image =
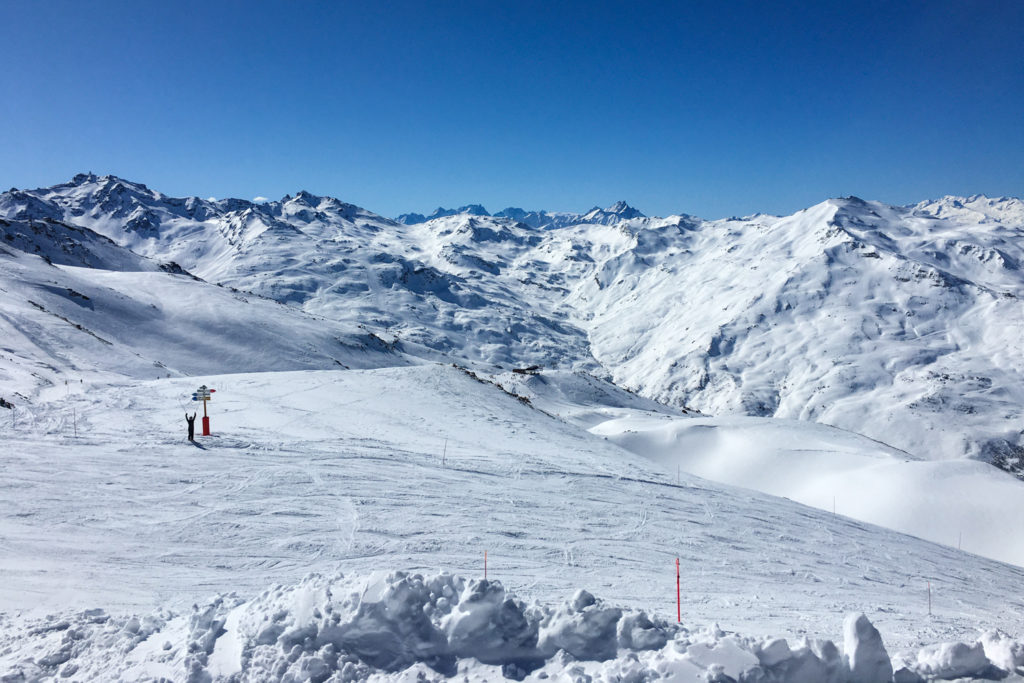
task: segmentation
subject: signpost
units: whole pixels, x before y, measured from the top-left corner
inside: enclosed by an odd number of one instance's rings
[[[196,392],[192,394],[192,401],[202,401],[204,409],[204,413],[202,421],[202,435],[207,436],[211,435],[209,418],[207,414],[207,403],[211,398],[211,394],[216,392],[216,390],[207,388],[206,385],[202,385]]]

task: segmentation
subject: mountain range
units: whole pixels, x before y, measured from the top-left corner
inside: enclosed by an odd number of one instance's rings
[[[622,200],[605,209],[596,206],[586,213],[558,212],[550,212],[543,210],[528,211],[511,206],[492,215],[497,218],[509,218],[534,228],[542,229],[564,227],[584,223],[610,225],[623,220],[646,217]],[[409,213],[398,216],[395,220],[406,225],[413,225],[427,222],[435,219],[458,215],[481,216],[492,216],[481,204],[472,204],[453,209],[439,207],[428,216],[417,213]]]
[[[857,432],[929,459],[978,458],[1019,473],[1024,452],[1024,361],[1018,347],[1024,331],[1024,202],[1014,198],[950,197],[898,207],[851,197],[831,199],[787,217],[760,215],[707,221],[686,214],[649,218],[622,202],[581,215],[538,212],[488,216],[481,206],[415,223],[396,222],[340,200],[302,192],[269,203],[172,197],[119,177],[82,174],[59,186],[0,193],[5,245],[58,263],[102,269],[185,273],[205,282],[271,300],[353,331],[360,345],[372,335],[391,350],[419,359],[453,360],[491,374],[531,366],[585,372],[664,404],[712,415],[748,415],[812,420]]]
[[[0,193],[0,412],[5,426],[0,524],[0,671],[4,680],[530,680],[704,680],[784,683],[1024,678],[1020,586],[1024,565],[1023,496],[1021,469],[1022,201],[975,196],[894,207],[847,196],[788,215],[706,220],[685,214],[649,218],[622,203],[583,214],[486,215],[482,206],[406,225],[339,200],[303,192],[271,202],[174,198],[122,178],[82,174],[59,186]],[[213,389],[213,433],[186,442],[181,421],[198,383]]]

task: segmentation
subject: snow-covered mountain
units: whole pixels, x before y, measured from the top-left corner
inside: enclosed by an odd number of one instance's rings
[[[379,367],[414,362],[367,329],[352,324],[325,319],[259,296],[206,282],[171,261],[163,262],[138,254],[89,229],[70,225],[51,219],[0,219],[0,337],[3,341],[0,363],[1,396],[16,403],[33,400],[40,390],[73,380],[106,382],[259,368],[265,371],[343,367]]]
[[[402,214],[396,218],[397,222],[408,225],[420,223],[439,218],[462,214],[481,216],[489,216],[491,215],[481,204],[472,204],[453,209],[447,209],[443,207],[439,207],[427,216],[417,213],[412,213]]]
[[[0,503],[0,673],[5,680],[499,680],[732,680],[768,683],[943,680],[962,676],[1019,680],[1024,671],[1020,585],[1024,531],[1006,522],[1024,515],[1024,483],[963,455],[979,455],[1013,470],[1020,451],[1021,201],[975,197],[893,207],[852,198],[831,200],[791,216],[705,221],[688,215],[648,218],[622,204],[537,228],[515,217],[458,213],[407,226],[332,198],[301,192],[274,202],[178,199],[112,176],[84,174],[61,186],[0,194],[0,390],[6,437]],[[181,438],[181,417],[198,382],[215,387],[214,434],[193,447]],[[674,600],[676,558],[681,569],[681,624]]]
[[[707,221],[684,215],[649,219],[623,202],[582,215],[532,213],[559,219],[530,226],[524,211],[488,217],[481,206],[406,226],[337,200],[301,192],[270,203],[171,198],[114,176],[81,175],[61,186],[0,194],[0,215],[12,220],[48,220],[91,229],[143,257],[180,266],[206,281],[255,293],[331,319],[364,326],[413,354],[432,359],[452,357],[488,369],[535,365],[585,370],[664,403],[717,415],[738,414],[808,419],[853,430],[926,458],[979,457],[1014,471],[1024,451],[1024,361],[1017,349],[1024,329],[1023,204],[1019,199],[946,198],[909,207],[894,207],[855,198],[833,199],[786,217],[765,216]]]

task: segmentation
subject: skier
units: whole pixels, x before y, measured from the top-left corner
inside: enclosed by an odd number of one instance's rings
[[[196,416],[195,412],[190,416],[185,412],[185,416],[188,426],[188,441],[194,441],[194,423]]]

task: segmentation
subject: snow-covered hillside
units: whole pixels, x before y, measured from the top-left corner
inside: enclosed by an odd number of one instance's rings
[[[851,198],[830,200],[788,217],[763,216],[707,222],[686,215],[649,219],[624,203],[583,215],[567,214],[538,228],[476,208],[406,226],[342,202],[305,193],[268,203],[172,198],[112,176],[82,175],[61,186],[0,194],[0,215],[12,220],[53,220],[91,229],[159,263],[173,262],[207,281],[252,292],[336,320],[364,326],[410,353],[428,359],[457,358],[487,371],[534,365],[587,371],[673,406],[692,406],[707,414],[769,416],[811,420],[856,431],[927,459],[976,457],[1018,472],[1024,450],[1024,356],[1018,351],[1024,331],[1024,203],[1017,199],[949,198],[902,208]]]
[[[895,664],[923,674],[1019,667],[1024,608],[1017,591],[1023,570],[777,498],[676,473],[537,409],[455,367],[432,364],[400,368],[227,375],[54,389],[31,407],[17,407],[4,461],[6,493],[0,501],[1,572],[0,671],[40,678],[220,680],[237,673],[245,680],[421,680],[444,680],[458,670],[481,682],[533,670],[530,680],[575,680],[586,671],[597,680],[651,680],[655,671],[671,680],[698,681],[720,669],[749,681],[851,681],[836,647],[814,639],[833,638],[854,662],[858,638],[848,639],[847,615],[863,612],[878,629]],[[554,396],[640,415],[649,405],[624,393],[617,400],[568,376],[547,378]],[[214,434],[195,447],[184,441],[182,411],[199,380],[218,390],[210,407]],[[682,625],[676,626],[675,558],[680,558]],[[791,434],[821,427],[796,424]]]
[[[0,194],[0,417],[5,426],[0,507],[0,671],[3,680],[416,680],[526,678],[531,680],[858,681],[903,681],[1014,676],[1024,671],[1024,606],[1019,599],[1024,483],[970,457],[1022,471],[1024,204],[1017,199],[949,198],[908,207],[837,198],[792,215],[706,221],[691,216],[647,217],[623,203],[582,215],[466,207],[428,220],[396,222],[335,199],[301,192],[273,203],[173,198],[113,176],[80,175],[62,186]],[[214,436],[189,446],[182,437],[189,396],[201,382],[215,388]],[[675,558],[682,569],[682,625],[675,623]]]
[[[0,396],[17,404],[32,404],[41,391],[73,381],[120,382],[130,378],[150,378],[257,369],[262,371],[399,365],[416,361],[397,352],[382,339],[354,325],[332,321],[254,295],[212,285],[187,274],[174,264],[162,265],[117,246],[89,231],[86,239],[77,239],[82,231],[56,223],[0,222],[6,238],[0,245]],[[3,244],[24,245],[24,251]]]
[[[690,419],[673,416],[628,415],[607,420],[591,428],[593,432],[664,465],[667,469],[677,468],[711,480],[759,490],[986,556],[1024,566],[1024,545],[1008,541],[1006,520],[1024,517],[1024,489],[1021,482],[984,463],[967,460],[937,461],[921,460],[858,435],[828,427],[777,419],[743,417]]]
[[[808,419],[853,430],[929,459],[975,456],[1007,463],[1021,456],[1024,357],[1018,343],[1024,331],[1024,280],[1017,265],[1022,257],[1022,222],[961,223],[933,218],[918,211],[849,199],[831,200],[791,216],[636,229],[628,247],[603,262],[596,275],[576,290],[571,301],[594,312],[589,327],[594,353],[619,382],[660,400],[686,403],[710,414],[740,414]]]

